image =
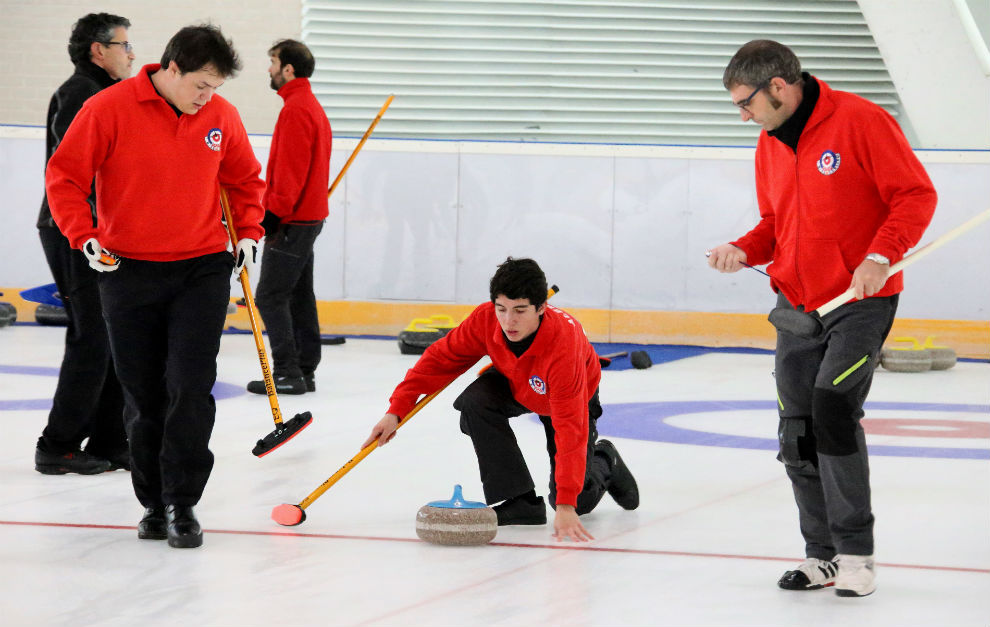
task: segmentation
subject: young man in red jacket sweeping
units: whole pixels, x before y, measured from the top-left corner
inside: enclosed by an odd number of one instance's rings
[[[744,121],[752,120],[763,127],[756,150],[756,187],[761,221],[741,239],[711,249],[708,265],[723,272],[736,272],[745,265],[767,265],[779,309],[812,312],[851,286],[857,298],[822,318],[823,333],[810,339],[778,329],[775,364],[779,418],[779,456],[792,483],[806,548],[806,561],[780,578],[778,586],[791,590],[817,589],[834,584],[839,596],[866,596],[875,590],[874,540],[867,451],[860,421],[879,353],[892,324],[903,282],[901,273],[888,278],[889,266],[920,240],[935,210],[936,192],[896,122],[882,108],[855,95],[831,89],[825,82],[801,71],[800,61],[788,47],[773,41],[757,40],[742,46],[725,69],[723,81]]]
[[[86,101],[46,168],[46,191],[54,219],[73,247],[81,248],[99,274],[99,289],[116,371],[125,395],[125,422],[130,445],[133,487],[146,512],[138,527],[139,539],[167,539],[172,547],[200,547],[203,533],[193,511],[205,488],[215,458],[208,447],[215,417],[215,404],[211,391],[216,378],[216,361],[230,293],[230,277],[236,261],[227,250],[229,238],[221,219],[219,184],[229,189],[237,231],[242,237],[236,249],[237,267],[253,259],[262,230],[260,167],[235,107],[214,92],[241,67],[235,51],[216,26],[183,27],[167,44],[160,63],[143,67],[136,76],[106,89]],[[94,177],[97,191],[96,223],[87,202]]]
[[[490,282],[490,302],[477,307],[467,319],[429,347],[392,394],[388,413],[376,424],[364,447],[377,439],[382,446],[394,436],[400,417],[409,413],[421,395],[427,395],[450,383],[487,354],[494,366],[477,378],[454,402],[454,408],[461,412],[460,429],[473,440],[487,504],[494,504],[499,525],[547,523],[544,500],[535,494],[535,486],[509,423],[510,418],[533,412],[539,415],[545,429],[551,465],[549,501],[556,511],[553,536],[581,541],[593,539],[578,517],[593,510],[606,491],[626,510],[638,508],[639,498],[636,481],[611,442],[597,439],[596,422],[603,412],[597,396],[602,367],[579,322],[563,311],[548,305],[546,276],[534,260],[510,258],[500,265]]]
[[[323,109],[313,94],[309,79],[315,68],[314,56],[302,42],[288,39],[277,42],[269,51],[271,87],[285,100],[273,133],[266,174],[267,187],[264,197],[266,236],[256,299],[271,344],[275,387],[279,394],[300,394],[315,390],[315,371],[321,359],[321,341],[314,287],[314,244],[328,215],[329,164],[332,138],[330,125]],[[265,381],[248,382],[247,391],[259,394],[267,394]]]

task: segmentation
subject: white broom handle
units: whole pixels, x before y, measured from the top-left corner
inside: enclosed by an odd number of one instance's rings
[[[933,251],[990,218],[990,208],[979,214],[908,255],[890,267],[888,278],[908,266],[918,261]],[[825,316],[855,296],[855,290],[851,287],[844,292],[816,310],[819,316]]]

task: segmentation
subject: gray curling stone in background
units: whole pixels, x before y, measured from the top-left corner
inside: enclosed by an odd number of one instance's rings
[[[416,516],[416,532],[418,537],[429,543],[453,546],[475,546],[489,543],[497,534],[497,517],[495,511],[483,503],[464,500],[460,484],[455,485],[452,499],[445,501],[433,501],[419,509]]]
[[[35,319],[40,325],[49,326],[66,326],[68,323],[68,317],[65,307],[57,306],[42,303],[37,305],[35,312]]]
[[[926,349],[931,352],[932,360],[931,370],[946,370],[951,368],[957,364],[957,354],[952,348],[946,347],[933,347]]]
[[[932,369],[932,352],[928,349],[884,348],[881,352],[881,364],[887,371],[914,373],[927,371]]]
[[[16,308],[13,304],[6,302],[0,302],[0,327],[3,327],[11,325],[16,322],[17,316],[17,312]]]
[[[447,334],[452,329],[457,326],[452,317],[445,315],[433,315],[429,318],[414,318],[407,327],[399,333],[398,338],[399,349],[402,354],[422,354],[431,344]]]

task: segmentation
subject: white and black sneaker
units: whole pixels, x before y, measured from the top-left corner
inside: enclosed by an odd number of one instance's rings
[[[862,597],[873,593],[876,589],[875,562],[872,555],[866,556],[843,554],[838,554],[835,559],[838,565],[838,572],[835,582],[835,592],[837,596],[846,597]]]
[[[790,590],[812,590],[834,585],[839,568],[835,561],[831,561],[814,558],[807,558],[797,569],[787,571],[778,581],[778,585],[781,589]]]

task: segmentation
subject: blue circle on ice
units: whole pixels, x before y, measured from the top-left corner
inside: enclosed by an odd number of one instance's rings
[[[462,493],[462,486],[459,484],[455,484],[453,496],[449,500],[443,501],[434,501],[427,504],[430,507],[443,508],[472,509],[487,508],[486,504],[480,502],[464,500]]]

